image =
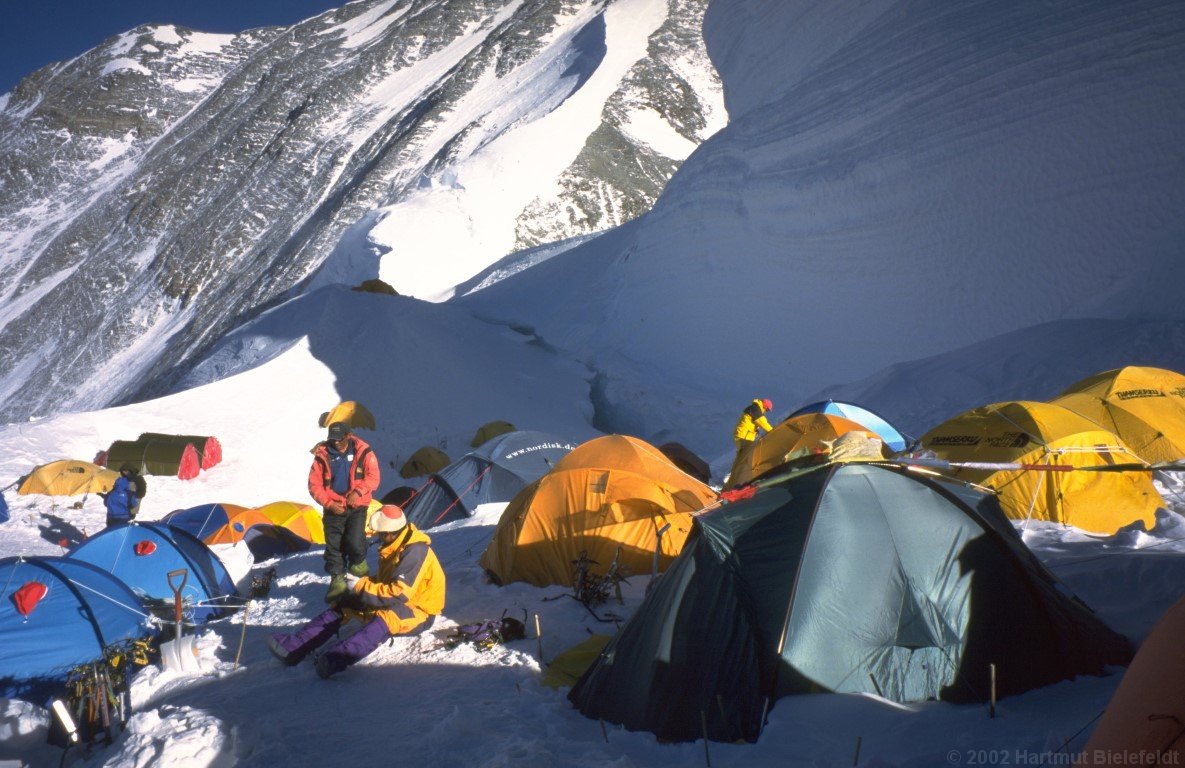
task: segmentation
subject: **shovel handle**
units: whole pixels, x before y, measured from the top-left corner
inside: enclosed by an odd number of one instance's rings
[[[187,582],[188,570],[183,568],[170,571],[166,574],[169,587],[173,590],[174,598],[175,621],[180,622],[182,618],[182,592]],[[180,583],[175,583],[175,579],[179,577]]]

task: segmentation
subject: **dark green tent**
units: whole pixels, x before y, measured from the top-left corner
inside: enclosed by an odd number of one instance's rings
[[[897,467],[872,464],[830,464],[773,481],[753,496],[701,515],[682,553],[653,587],[641,606],[571,691],[569,697],[585,715],[652,732],[669,741],[701,738],[704,719],[710,739],[756,741],[767,709],[781,696],[814,692],[868,692],[898,701],[984,701],[990,693],[990,664],[998,665],[998,692],[1003,697],[1081,674],[1100,674],[1108,664],[1126,664],[1133,652],[1128,641],[1108,628],[1074,597],[1029,553],[990,497]]]
[[[130,465],[143,475],[152,475],[175,476],[181,479],[193,479],[200,473],[201,461],[195,448],[192,443],[150,439],[143,441],[114,441],[106,452],[106,467],[117,470],[126,465]]]
[[[201,469],[209,469],[218,464],[222,458],[221,444],[215,437],[207,435],[176,435],[150,432],[141,434],[136,442],[141,443],[155,442],[159,441],[176,445],[182,450],[185,444],[192,444],[197,453]]]

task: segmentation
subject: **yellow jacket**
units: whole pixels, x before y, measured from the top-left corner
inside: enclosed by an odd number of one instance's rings
[[[362,578],[353,588],[363,608],[359,610],[344,608],[343,614],[347,620],[357,618],[367,621],[377,615],[385,621],[393,635],[409,632],[424,622],[428,617],[441,613],[445,604],[446,581],[444,572],[431,546],[431,539],[409,522],[395,541],[380,550],[380,562],[378,572],[374,578]]]
[[[767,433],[773,430],[765,415],[765,410],[761,400],[755,399],[743,411],[734,431],[734,440],[739,448],[745,442],[751,442],[756,440],[759,427]]]

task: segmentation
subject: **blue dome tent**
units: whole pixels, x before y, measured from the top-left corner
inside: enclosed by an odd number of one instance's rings
[[[117,578],[85,561],[60,557],[0,559],[0,587],[4,588],[0,602],[0,697],[18,698],[44,706],[53,698],[61,695],[69,671],[79,665],[102,660],[104,648],[122,641],[148,637],[157,633],[137,595]]]
[[[186,616],[191,623],[200,624],[222,615],[237,606],[235,585],[224,565],[202,541],[181,529],[157,523],[135,523],[106,529],[83,541],[70,551],[69,557],[95,565],[119,579],[148,601],[164,601],[171,608],[173,601],[173,592],[166,574],[177,569],[186,569],[188,574],[182,599],[187,603]]]
[[[231,516],[245,508],[239,506],[219,503],[207,503],[185,509],[174,510],[163,517],[160,522],[175,528],[179,528],[199,539],[204,540],[219,529],[227,524]]]
[[[422,529],[471,516],[478,505],[493,502],[509,502],[519,490],[542,477],[561,458],[577,446],[569,441],[536,431],[516,431],[497,436],[431,477],[423,489],[413,497],[405,509],[408,519]]]
[[[908,441],[900,432],[880,416],[861,406],[841,401],[826,400],[813,403],[802,407],[790,414],[787,418],[807,413],[819,413],[837,415],[855,422],[879,436],[888,447],[895,452],[905,451]]]

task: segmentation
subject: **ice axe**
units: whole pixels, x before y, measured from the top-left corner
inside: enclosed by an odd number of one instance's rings
[[[174,596],[175,635],[173,639],[161,645],[162,669],[185,672],[201,671],[192,637],[183,637],[183,607],[182,592],[186,585],[188,577],[188,570],[183,568],[167,572],[167,580]]]

